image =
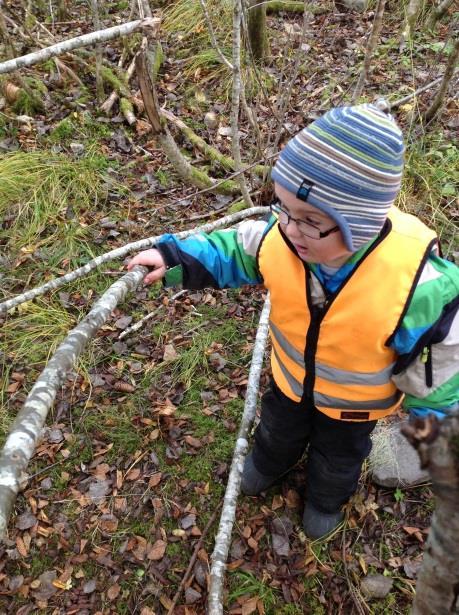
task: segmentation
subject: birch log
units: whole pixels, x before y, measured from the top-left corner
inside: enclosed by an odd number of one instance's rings
[[[116,259],[121,258],[132,252],[150,248],[161,239],[162,235],[157,235],[128,244],[99,256],[90,261],[83,266],[58,278],[53,279],[41,286],[22,293],[22,294],[0,303],[0,314],[5,313],[14,307],[44,294],[49,291],[57,289],[67,283],[83,277],[104,263]],[[189,230],[180,232],[175,234],[177,238],[182,239],[198,232],[209,232],[217,228],[227,226],[233,224],[253,215],[266,214],[268,208],[264,207],[254,207],[226,216],[215,221]]]
[[[137,266],[110,287],[100,298],[85,318],[71,331],[60,345],[38,378],[16,418],[0,455],[0,539],[5,536],[8,520],[17,494],[27,481],[26,469],[34,452],[49,410],[53,403],[59,388],[78,357],[99,329],[107,320],[116,306],[128,293],[136,288],[148,271],[146,267]]]
[[[223,615],[223,586],[227,559],[235,516],[237,499],[239,494],[244,461],[248,451],[248,434],[254,420],[258,396],[259,384],[268,332],[268,328],[270,309],[269,295],[264,304],[259,323],[254,346],[248,382],[244,409],[232,461],[219,527],[212,558],[208,599],[208,615]]]
[[[0,74],[4,74],[10,72],[42,62],[54,57],[78,48],[99,44],[112,39],[129,35],[139,30],[144,29],[152,30],[156,33],[161,19],[155,18],[145,18],[87,34],[63,41],[59,43],[11,60],[0,63]]]

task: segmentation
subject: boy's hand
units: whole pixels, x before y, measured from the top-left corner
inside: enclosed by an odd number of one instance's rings
[[[127,269],[130,271],[135,265],[143,265],[153,269],[153,270],[148,273],[143,280],[144,284],[149,285],[163,278],[166,272],[166,265],[160,252],[156,249],[150,249],[141,252],[128,262]]]

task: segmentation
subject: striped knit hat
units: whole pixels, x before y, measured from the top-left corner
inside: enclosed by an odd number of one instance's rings
[[[287,143],[272,171],[272,179],[301,199],[329,215],[339,226],[348,249],[354,252],[377,235],[383,226],[390,208],[399,192],[403,167],[404,142],[402,134],[392,117],[373,104],[362,104],[357,106],[334,108],[305,128]]]

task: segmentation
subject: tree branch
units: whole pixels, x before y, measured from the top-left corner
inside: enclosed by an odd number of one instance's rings
[[[97,268],[102,264],[111,260],[121,258],[134,251],[151,248],[163,235],[157,235],[131,243],[99,256],[90,261],[85,265],[58,278],[53,279],[41,286],[27,291],[20,295],[0,303],[0,314],[5,313],[14,307],[44,294],[49,291],[59,288],[65,284],[80,278]],[[253,215],[263,214],[267,211],[265,207],[255,207],[229,215],[210,223],[182,232],[176,233],[175,236],[180,239],[187,237],[198,232],[208,232],[220,227],[228,226]]]
[[[0,539],[5,535],[8,520],[17,494],[27,480],[26,468],[34,452],[49,410],[53,403],[58,390],[64,381],[66,374],[73,366],[76,360],[101,326],[107,321],[116,305],[131,291],[136,288],[148,271],[146,267],[137,266],[110,287],[95,304],[88,314],[67,336],[58,348],[35,383],[13,424],[0,456]]]
[[[116,38],[129,35],[141,29],[146,29],[153,30],[156,34],[160,21],[158,18],[145,18],[147,19],[133,21],[120,25],[72,38],[23,56],[0,63],[0,74],[4,74],[21,68],[30,66],[56,56],[78,48],[98,44]]]
[[[265,348],[268,335],[268,328],[270,309],[269,295],[265,301],[260,318],[255,341],[248,381],[243,415],[240,426],[232,461],[218,532],[212,557],[208,598],[208,615],[223,615],[223,586],[226,562],[230,545],[232,529],[234,523],[237,500],[240,489],[241,478],[244,462],[248,449],[248,437],[255,415],[258,397],[259,382],[263,363]]]

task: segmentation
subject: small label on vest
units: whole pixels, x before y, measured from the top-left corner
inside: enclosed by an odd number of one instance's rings
[[[369,412],[351,411],[344,411],[340,413],[340,415],[341,419],[346,420],[368,420],[370,415],[370,413]]]

